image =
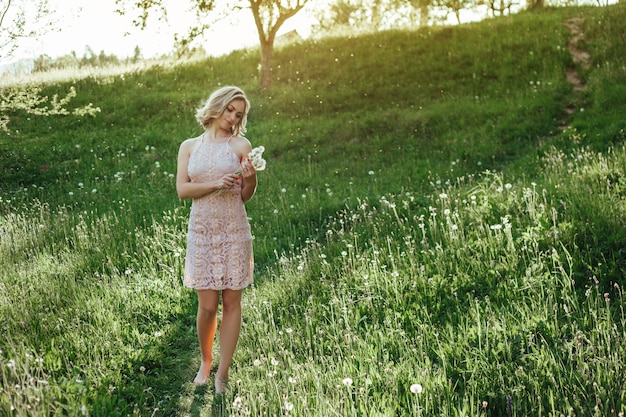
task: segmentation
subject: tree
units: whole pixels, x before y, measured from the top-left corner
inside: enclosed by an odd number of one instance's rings
[[[381,29],[386,22],[385,18],[390,16],[397,17],[395,11],[398,7],[393,0],[338,0],[324,6],[318,6],[316,13],[317,25],[318,32],[340,32],[345,29],[353,33],[357,32],[375,32]]]
[[[514,0],[486,0],[486,4],[494,17],[497,16],[503,16],[508,13],[510,16],[511,10],[514,6],[520,4]]]
[[[54,14],[48,7],[48,0],[0,0],[0,56],[5,59],[12,57],[22,40],[39,36],[49,30]],[[67,106],[76,95],[75,87],[70,87],[70,91],[63,97],[56,95],[51,97],[42,95],[42,87],[26,84],[7,87],[0,89],[0,132],[9,133],[10,113],[21,112],[36,116],[65,115],[73,114],[78,116],[93,115],[101,111],[98,107],[94,107],[91,103],[85,106],[68,110]],[[39,65],[45,65],[48,60],[43,55],[39,61]]]
[[[419,27],[425,27],[428,25],[430,14],[430,9],[433,5],[433,0],[410,0],[410,2],[415,9],[419,11]]]
[[[309,0],[235,0],[235,3],[221,5],[218,11],[214,0],[189,0],[196,15],[198,25],[190,28],[187,33],[180,37],[174,38],[179,49],[186,49],[192,44],[193,40],[199,37],[210,27],[212,23],[224,18],[230,11],[248,7],[252,12],[260,43],[261,59],[261,69],[260,84],[262,88],[270,88],[272,81],[272,66],[274,47],[277,32],[283,24],[301,10]],[[119,6],[118,13],[122,15],[126,14],[126,10],[130,7],[139,10],[139,15],[134,21],[135,25],[143,29],[147,26],[151,13],[155,12],[159,14],[159,19],[167,19],[168,0],[116,0],[116,4]]]
[[[284,22],[301,10],[308,0],[249,0],[250,5],[259,37],[261,53],[261,76],[260,83],[262,88],[269,88],[272,83],[272,71],[273,47],[277,32]]]
[[[142,58],[142,55],[140,47],[137,45],[134,49],[133,57],[131,58],[131,62],[134,64],[139,62]]]
[[[461,10],[465,10],[469,9],[476,4],[477,0],[437,0],[437,6],[438,6],[453,13],[455,17],[458,24],[461,24],[461,19],[460,14]],[[538,0],[536,1],[542,1]]]
[[[0,58],[6,60],[12,57],[18,48],[21,41],[27,38],[34,38],[44,34],[51,29],[54,18],[54,13],[48,8],[48,0],[0,0]]]

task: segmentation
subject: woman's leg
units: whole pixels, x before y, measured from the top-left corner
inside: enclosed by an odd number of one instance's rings
[[[242,290],[222,290],[222,318],[220,328],[220,360],[218,369],[216,373],[216,392],[220,393],[225,391],[228,378],[228,372],[240,333],[242,314],[241,306]]]
[[[219,292],[212,290],[197,290],[198,297],[197,330],[201,353],[201,363],[200,368],[194,380],[194,385],[204,385],[208,380],[212,364],[212,349],[217,326],[217,314],[219,302]]]

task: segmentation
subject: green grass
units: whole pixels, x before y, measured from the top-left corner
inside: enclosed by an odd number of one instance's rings
[[[626,231],[625,70],[624,5],[601,8],[558,8],[454,27],[384,32],[356,37],[305,41],[276,51],[275,85],[265,92],[257,87],[258,50],[236,51],[226,57],[107,76],[102,75],[44,84],[44,94],[64,96],[72,85],[78,93],[71,106],[93,104],[102,110],[94,116],[31,116],[17,111],[10,114],[9,132],[0,139],[0,415],[180,416],[264,415],[619,416],[626,412],[626,317],[623,298]],[[260,173],[257,195],[246,205],[255,238],[256,284],[244,294],[244,327],[232,370],[230,394],[222,398],[190,384],[200,362],[195,331],[195,294],[181,285],[189,202],[180,202],[175,192],[176,153],[181,140],[201,133],[193,118],[194,109],[217,85],[240,84],[252,99],[248,136],[254,146],[265,145],[268,169]],[[572,62],[566,49],[568,33],[562,22],[572,16],[584,16],[585,45],[595,64],[582,72],[588,89],[573,93],[563,74]],[[577,110],[570,116],[565,109],[572,103]]]

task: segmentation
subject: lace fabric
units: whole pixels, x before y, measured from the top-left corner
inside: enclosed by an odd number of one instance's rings
[[[193,200],[189,218],[184,278],[184,286],[196,289],[210,289],[214,290],[231,289],[239,290],[249,286],[253,281],[253,259],[252,236],[244,204],[241,198],[241,183],[221,193],[213,193]],[[211,143],[202,141],[190,157],[188,167],[188,174],[192,182],[203,182],[219,178],[225,174],[235,172],[239,167],[239,158],[228,142],[222,143]]]

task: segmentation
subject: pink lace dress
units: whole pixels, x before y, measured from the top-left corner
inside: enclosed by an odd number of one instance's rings
[[[253,281],[253,259],[252,236],[245,208],[241,196],[241,183],[219,194],[213,193],[193,200],[189,219],[184,278],[184,285],[189,288],[218,290],[229,289],[239,290],[249,286]],[[188,165],[188,174],[192,182],[202,182],[218,178],[228,173],[233,173],[239,169],[239,158],[228,142],[222,143],[210,143],[203,140],[190,157]]]

